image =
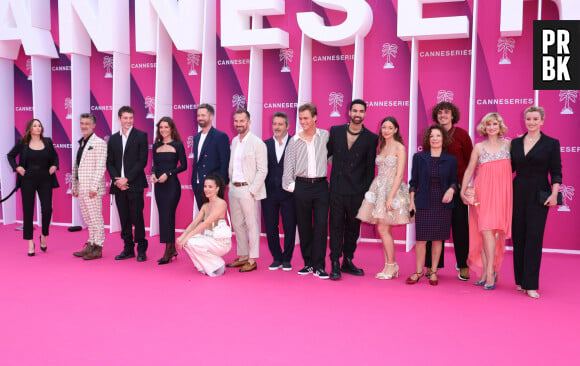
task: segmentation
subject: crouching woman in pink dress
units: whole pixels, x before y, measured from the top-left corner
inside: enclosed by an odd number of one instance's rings
[[[216,174],[209,174],[204,180],[203,204],[198,214],[184,232],[177,239],[178,248],[185,250],[190,257],[196,267],[201,273],[206,274],[211,277],[219,276],[225,274],[225,261],[221,258],[231,250],[231,230],[226,222],[225,218],[227,211],[227,205],[224,199],[225,184],[222,178]],[[230,235],[224,235],[224,227],[226,232]]]

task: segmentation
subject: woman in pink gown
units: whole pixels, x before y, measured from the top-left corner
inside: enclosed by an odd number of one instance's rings
[[[496,113],[489,113],[483,117],[477,128],[479,134],[488,138],[475,146],[464,176],[461,191],[461,198],[465,203],[470,205],[469,215],[470,247],[468,262],[470,268],[482,271],[480,279],[474,285],[482,286],[486,290],[494,289],[505,250],[505,239],[511,237],[512,211],[513,192],[510,153],[510,142],[502,137],[506,133],[507,129],[500,115]],[[474,174],[477,166],[477,175],[472,188],[468,185]]]
[[[221,258],[231,250],[231,237],[225,238],[215,238],[213,230],[217,225],[226,225],[225,218],[227,211],[227,205],[224,199],[225,184],[222,178],[216,174],[209,174],[204,180],[203,204],[198,214],[184,232],[177,240],[178,248],[184,249],[190,257],[194,265],[201,273],[206,274],[211,277],[219,276],[225,274],[225,261]]]

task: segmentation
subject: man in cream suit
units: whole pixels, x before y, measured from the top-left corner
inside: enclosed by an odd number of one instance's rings
[[[73,163],[72,181],[72,195],[78,198],[81,211],[84,221],[88,224],[89,238],[84,249],[72,254],[86,260],[101,259],[103,243],[105,238],[102,210],[102,197],[105,192],[105,184],[104,175],[106,167],[107,151],[107,144],[93,132],[96,126],[96,117],[88,112],[80,115],[80,129],[83,136],[79,141],[79,146],[76,159]]]
[[[262,140],[250,132],[249,127],[251,122],[249,111],[239,108],[234,114],[234,126],[238,134],[232,141],[229,169],[230,184],[229,199],[232,225],[236,236],[238,258],[226,266],[231,267],[241,267],[239,272],[249,272],[257,269],[256,260],[259,256],[259,250],[260,230],[258,214],[258,201],[266,198],[265,179],[267,175],[267,148]]]

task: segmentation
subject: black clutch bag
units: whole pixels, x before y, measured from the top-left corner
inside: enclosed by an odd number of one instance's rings
[[[538,200],[541,205],[543,205],[552,193],[551,191],[538,190]],[[558,191],[557,198],[557,205],[560,206],[563,204],[562,193]]]

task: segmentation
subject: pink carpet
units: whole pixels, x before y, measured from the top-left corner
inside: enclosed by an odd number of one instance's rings
[[[361,278],[346,275],[338,282],[296,275],[302,264],[298,246],[294,256],[292,272],[270,271],[266,268],[272,259],[263,240],[258,272],[244,274],[229,269],[223,277],[209,278],[198,273],[184,252],[175,262],[159,267],[155,261],[163,254],[157,237],[150,239],[149,260],[141,264],[134,260],[114,261],[122,245],[118,234],[108,234],[103,259],[89,262],[72,256],[72,252],[81,248],[87,232],[69,233],[63,227],[53,227],[46,254],[37,249],[36,257],[26,257],[27,247],[15,225],[0,227],[0,249],[0,365],[362,365],[557,365],[575,363],[578,357],[580,314],[580,256],[545,253],[542,265],[540,300],[534,300],[514,290],[511,251],[506,256],[498,287],[491,292],[457,280],[452,249],[445,252],[447,267],[440,272],[440,286],[431,288],[425,280],[414,286],[405,285],[404,280],[413,270],[414,256],[397,245],[397,260],[401,267],[401,278],[390,281],[374,280],[374,273],[382,268],[382,254],[378,244],[362,244],[354,261],[368,273]],[[226,259],[235,257],[234,249]]]

